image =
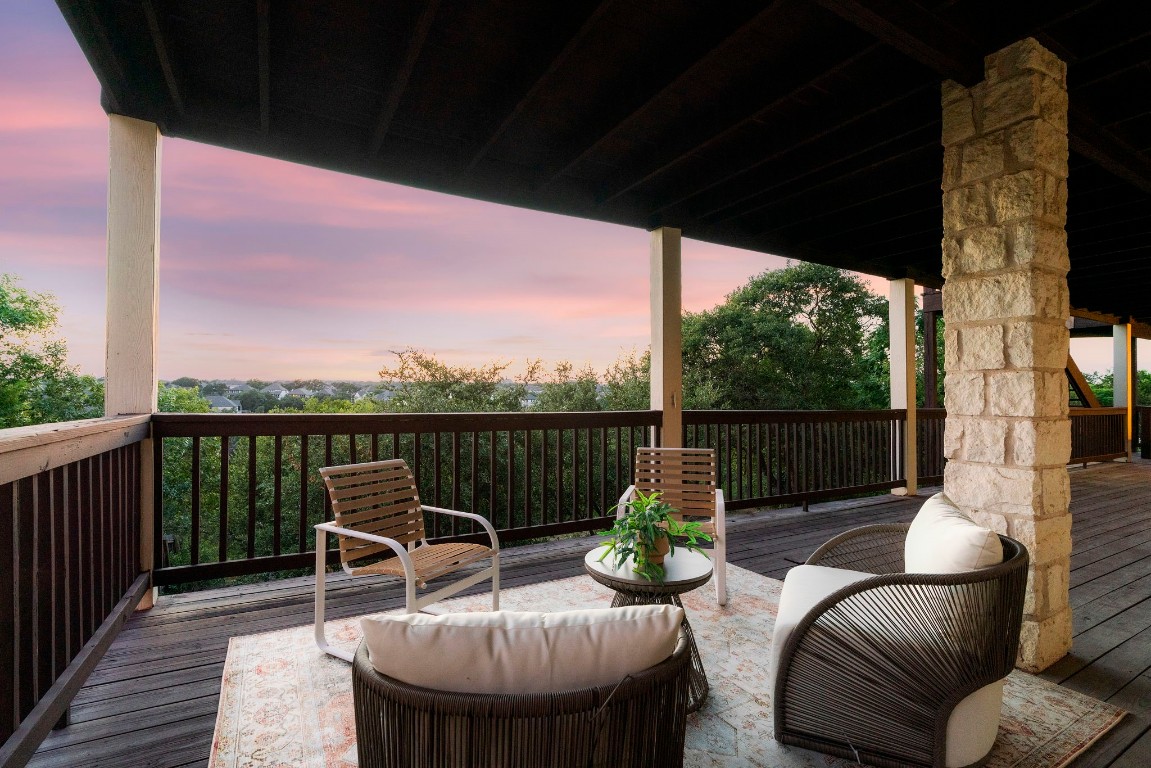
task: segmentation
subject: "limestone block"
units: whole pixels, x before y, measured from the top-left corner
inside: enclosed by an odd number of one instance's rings
[[[958,328],[945,324],[944,331],[944,361],[951,361],[957,360],[959,355],[958,346]],[[942,291],[947,292],[946,284]]]
[[[964,458],[968,461],[1002,466],[1005,462],[1008,425],[1007,421],[982,418],[968,419],[964,426]]]
[[[1067,514],[1069,497],[1064,495],[1058,472],[1066,479],[1066,469],[1040,469],[998,466],[967,461],[951,461],[946,465],[944,487],[953,500],[968,508],[1012,517],[1029,516],[1039,519],[1058,517]],[[953,489],[959,496],[952,496]],[[970,422],[964,428],[970,428]]]
[[[968,139],[976,134],[972,96],[965,89],[963,94],[947,102],[947,87],[944,83],[944,102],[942,106],[942,144],[946,147],[954,146]]]
[[[1038,219],[1023,219],[1009,226],[1011,259],[1018,266],[1039,266],[1059,272],[1065,273],[1070,269],[1066,228]]]
[[[944,194],[944,234],[954,234],[971,227],[982,226],[990,223],[991,213],[987,197],[987,189],[984,184],[978,183],[950,191]]]
[[[1023,370],[1008,370],[988,375],[988,398],[991,414],[996,416],[1056,418],[1063,415],[1063,404],[1067,397],[1065,374],[1051,372]]]
[[[1017,540],[1027,548],[1033,565],[1048,566],[1057,563],[1065,568],[1072,550],[1071,527],[1071,514],[1065,514],[1061,516],[1039,520],[1024,518],[1015,518],[1008,521],[1007,535]]]
[[[964,327],[959,330],[959,348],[960,354],[952,370],[975,371],[999,370],[1005,368],[1004,330],[1002,325]]]
[[[1045,219],[1062,227],[1066,225],[1067,209],[1067,181],[1044,173],[1043,184],[1043,214]]]
[[[948,371],[945,392],[945,405],[949,416],[979,415],[985,411],[985,386],[983,373],[962,373]]]
[[[967,87],[953,80],[944,80],[941,86],[941,106],[945,106],[956,101],[963,100],[970,100],[970,89]]]
[[[985,77],[989,81],[997,81],[1030,71],[1041,73],[1051,78],[1057,83],[1066,86],[1067,64],[1033,38],[1026,38],[985,57],[984,64]]]
[[[1006,324],[1006,362],[1009,367],[1021,369],[1035,369],[1064,370],[1069,352],[1069,333],[1065,325],[1058,321],[1026,321]]]
[[[960,173],[960,181],[964,184],[994,176],[1003,172],[1006,160],[1005,133],[1000,131],[975,138],[963,145],[962,152],[962,165]]]
[[[1068,129],[1068,115],[1069,99],[1065,84],[1061,84],[1049,78],[1041,77],[1039,81],[1039,93],[1040,113],[1043,119],[1051,124],[1059,131],[1066,133]]]
[[[1013,169],[1025,167],[1037,166],[1060,178],[1066,178],[1068,174],[1068,138],[1066,133],[1044,119],[1023,121],[1007,130],[1007,160],[1009,167]]]
[[[1055,614],[1067,608],[1069,583],[1069,558],[1064,558],[1060,564],[1037,565],[1033,562],[1029,565],[1024,604],[1024,616],[1036,618]]]
[[[967,230],[958,241],[959,249],[955,266],[956,274],[969,275],[1004,269],[1009,266],[1008,252],[1006,234],[1002,227],[987,226]]]
[[[1024,671],[1035,673],[1042,671],[1060,659],[1071,649],[1072,639],[1072,625],[1070,608],[1066,608],[1053,615],[1040,618],[1029,618],[1025,616],[1021,630],[1020,643],[1016,666]]]
[[[945,420],[943,449],[945,458],[950,461],[961,459],[962,455],[965,419],[957,416],[950,416]]]
[[[962,237],[955,235],[945,235],[942,241],[942,274],[945,280],[954,272],[958,271],[962,274],[960,259],[962,247]]]
[[[1041,117],[1041,89],[1040,82],[1046,78],[1029,72],[1002,80],[987,81],[982,100],[981,129],[986,133],[1000,129],[1024,120]]]
[[[1070,457],[1071,449],[1071,432],[1069,419],[1046,419],[1044,420],[1022,420],[1013,422],[1009,439],[1011,462],[1018,466],[1044,466],[1061,467],[1066,465]]]
[[[1037,217],[1045,214],[1045,174],[1039,169],[1028,169],[993,180],[991,184],[991,203],[996,223],[1005,223],[1021,219]]]
[[[951,146],[947,146],[944,151],[944,166],[942,184],[941,189],[946,192],[960,186],[960,171],[962,163],[962,144],[959,144]]]
[[[1015,318],[1064,319],[1068,315],[1066,279],[1060,275],[1042,272],[1017,271],[980,277],[959,279],[954,273],[948,280],[944,300],[945,314],[952,323],[960,323],[991,320],[1006,320]]]

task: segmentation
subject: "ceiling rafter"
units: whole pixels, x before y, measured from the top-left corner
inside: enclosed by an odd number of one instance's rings
[[[598,197],[600,205],[605,205],[676,166],[700,152],[725,140],[744,127],[821,81],[833,76],[850,67],[879,49],[879,45],[872,45],[836,63],[814,77],[793,85],[761,107],[749,99],[746,104],[747,110],[741,112],[717,127],[712,128],[703,138],[694,138],[673,149],[670,156],[660,156],[645,168],[630,174],[628,179],[601,193]]]
[[[370,156],[378,154],[383,144],[413,71],[422,51],[439,6],[439,0],[429,0],[421,12],[408,45],[400,68],[389,87],[370,139],[368,148]]]
[[[266,134],[270,131],[270,8],[271,0],[257,0],[257,23],[258,69],[259,109],[261,131]]]
[[[693,77],[696,71],[706,67],[709,59],[719,54],[723,49],[739,39],[748,29],[769,21],[780,12],[783,3],[777,0],[738,27],[715,44],[706,52],[695,58],[666,82],[660,85],[640,104],[618,119],[611,121],[611,127],[595,136],[591,140],[572,152],[567,160],[562,162],[557,170],[551,172],[539,188],[547,188],[578,164],[596,151],[622,127],[680,86],[685,81]]]
[[[152,0],[143,0],[142,8],[146,18],[151,39],[160,64],[169,97],[178,114],[183,116],[185,112],[184,100],[174,70],[170,53]]]
[[[908,0],[815,0],[822,7],[945,77],[971,87],[982,79],[983,52],[961,31],[931,12]],[[1101,167],[1144,191],[1151,192],[1151,161],[1102,126],[1082,106],[1071,104],[1069,110],[1069,141],[1072,149],[1093,160]]]
[[[546,68],[521,97],[515,105],[504,117],[463,167],[463,173],[470,172],[488,153],[491,149],[503,136],[527,106],[550,80],[554,74],[570,57],[590,32],[595,28],[602,17],[613,4],[613,0],[603,0],[593,11]]]

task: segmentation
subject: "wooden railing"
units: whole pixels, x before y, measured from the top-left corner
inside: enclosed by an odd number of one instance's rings
[[[1070,463],[1082,463],[1106,461],[1127,456],[1126,431],[1127,408],[1118,407],[1114,408],[1071,408],[1072,451]]]
[[[1151,459],[1151,406],[1137,406],[1134,424],[1135,433],[1134,444],[1143,459]]]
[[[905,412],[900,410],[878,410],[870,411],[684,411],[684,446],[716,448],[721,482],[729,509],[738,509],[773,504],[785,504],[868,493],[893,488],[905,483],[902,450]]]
[[[318,467],[395,457],[405,458],[415,475],[425,504],[475,512],[490,519],[506,542],[609,527],[611,509],[630,481],[635,447],[647,444],[661,419],[659,412],[644,412],[318,415],[155,415],[153,423],[157,483],[155,505],[156,584],[165,585],[311,566],[315,524],[330,517],[330,505],[318,474]],[[480,538],[472,524],[449,516],[429,515],[426,522],[429,538]]]
[[[946,461],[944,453],[944,434],[946,419],[946,410],[942,408],[917,409],[916,417],[917,435],[917,468],[919,485],[942,485]]]
[[[148,575],[141,573],[141,533],[140,442],[148,436],[148,415],[65,423],[0,431],[0,549],[0,586],[6,593],[0,611],[0,765],[24,765],[52,726],[66,719],[69,704],[126,619],[148,590]]]

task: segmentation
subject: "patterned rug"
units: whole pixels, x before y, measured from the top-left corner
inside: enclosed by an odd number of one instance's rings
[[[210,768],[346,768],[357,765],[350,665],[317,651],[310,626],[231,639],[225,667]],[[686,766],[801,768],[847,768],[848,762],[806,750],[779,745],[773,738],[767,666],[781,583],[729,565],[729,605],[718,608],[710,585],[682,596],[710,682],[710,695],[701,710],[688,718]],[[1066,765],[1124,717],[1123,710],[1017,671],[1008,677],[999,736],[987,768],[1058,768]],[[611,591],[582,576],[501,591],[501,607],[510,610],[556,610],[610,605]],[[328,622],[328,639],[352,651],[361,637],[357,618]],[[444,611],[477,611],[489,608],[489,596],[452,599],[439,604]]]

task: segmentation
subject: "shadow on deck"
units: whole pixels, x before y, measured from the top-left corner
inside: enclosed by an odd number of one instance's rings
[[[272,631],[311,622],[312,578],[301,578],[165,597],[157,607],[132,618],[73,703],[70,725],[51,734],[31,762],[31,766],[204,766],[210,751],[223,666],[230,636]],[[1151,766],[1151,508],[1151,462],[1096,465],[1071,471],[1074,515],[1071,590],[1076,636],[1073,652],[1042,676],[1124,708],[1133,713],[1075,763],[1079,766]],[[808,513],[797,509],[734,515],[729,518],[729,561],[736,565],[778,579],[832,535],[862,524],[909,521],[925,498],[908,499],[889,496],[813,505]],[[583,537],[505,550],[500,581],[505,588],[582,574],[582,559],[593,540]],[[329,619],[403,607],[402,591],[390,582],[385,586],[363,579],[334,584],[328,598]]]

